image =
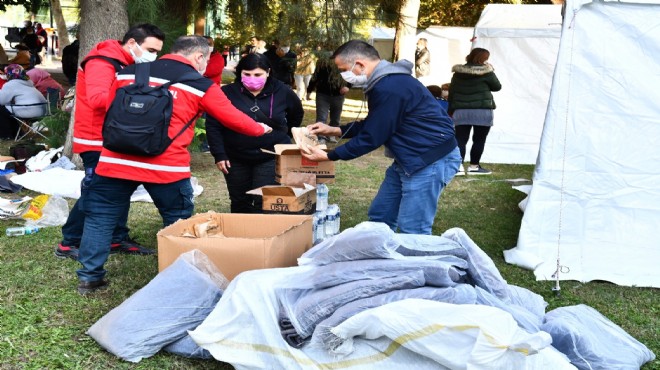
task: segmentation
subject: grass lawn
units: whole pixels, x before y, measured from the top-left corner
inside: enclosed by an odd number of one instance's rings
[[[0,369],[191,369],[232,369],[230,365],[209,361],[190,360],[164,353],[160,353],[135,365],[120,360],[103,350],[84,332],[97,320],[151,280],[157,273],[157,256],[111,255],[106,266],[111,284],[109,289],[89,297],[82,297],[76,292],[77,280],[75,272],[79,265],[75,261],[55,259],[52,251],[62,236],[59,226],[44,229],[33,235],[9,238],[2,233],[0,239]],[[494,172],[491,176],[455,178],[442,195],[433,230],[435,234],[440,234],[449,228],[460,227],[493,259],[507,281],[543,295],[549,304],[548,310],[562,306],[585,304],[594,308],[660,355],[660,289],[620,287],[606,282],[562,282],[560,297],[552,291],[553,282],[536,282],[532,272],[504,263],[502,251],[515,246],[522,214],[517,205],[525,195],[513,189],[504,179],[522,178],[531,179],[533,166],[523,165],[486,165]],[[342,230],[366,220],[367,208],[379,185],[389,161],[379,150],[356,160],[336,163],[337,182],[330,186],[329,203],[337,203],[341,206]],[[212,156],[194,151],[192,158],[193,173],[205,190],[196,200],[196,212],[214,211],[229,212],[228,196],[223,178],[213,163]],[[163,222],[151,203],[132,203],[129,221],[132,237],[148,247],[157,248],[156,235]],[[345,122],[360,111],[360,102],[347,102]],[[307,112],[306,123],[313,122],[312,102],[305,102]],[[25,190],[17,194],[2,194],[6,199],[35,193]],[[23,224],[15,220],[3,220],[2,228]],[[1,142],[0,154],[7,155],[10,142]],[[660,369],[660,364],[657,360],[642,369]]]

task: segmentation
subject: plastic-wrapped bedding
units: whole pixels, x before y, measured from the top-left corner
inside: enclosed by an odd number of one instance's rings
[[[539,331],[543,318],[542,316],[537,316],[524,307],[513,304],[506,304],[500,299],[479,287],[475,287],[477,298],[476,303],[478,304],[496,307],[511,314],[520,327],[531,333],[535,333]]]
[[[145,286],[93,324],[86,333],[94,339],[106,350],[127,361],[138,362],[143,358],[150,357],[169,344],[186,336],[188,330],[193,330],[212,312],[222,295],[223,290],[228,284],[227,280],[201,251],[195,250],[183,254],[171,265],[160,273]]]
[[[618,326],[591,307],[584,305],[576,305],[554,309],[546,314],[541,329],[551,335],[553,346],[563,353],[567,355],[573,365],[579,369],[626,370],[638,369],[644,364],[655,359],[655,355],[644,345],[631,336]]]
[[[334,262],[386,258],[393,258],[396,256],[395,249],[400,246],[396,235],[386,224],[377,222],[363,222],[352,228],[346,229],[341,233],[330,238],[326,239],[303,254],[298,260],[299,266],[308,265],[326,265]]]
[[[170,353],[188,358],[205,359],[211,359],[213,358],[209,351],[203,349],[196,344],[188,334],[182,338],[166,346],[163,350]]]
[[[466,284],[462,284],[457,286],[445,288],[423,287],[412,289],[394,291],[367,298],[354,301],[337,309],[331,316],[319,323],[314,331],[312,338],[311,345],[320,346],[333,353],[337,353],[336,349],[344,342],[338,337],[332,333],[331,329],[353,316],[368,309],[381,306],[390,303],[412,298],[422,299],[457,304],[474,304],[476,301],[476,294],[475,289],[471,286]]]
[[[467,250],[460,245],[457,241],[442,236],[430,235],[406,234],[396,234],[400,244],[395,251],[404,256],[410,257],[417,256],[455,256],[466,261],[468,257]]]

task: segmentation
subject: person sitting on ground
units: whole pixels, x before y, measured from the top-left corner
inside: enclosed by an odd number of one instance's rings
[[[33,83],[36,89],[40,91],[46,98],[48,93],[48,88],[57,90],[59,95],[60,99],[64,97],[65,91],[61,84],[54,80],[50,74],[45,70],[38,68],[34,68],[26,72],[30,79]]]
[[[0,91],[0,138],[5,139],[13,138],[19,130],[19,124],[13,116],[24,118],[34,118],[44,116],[47,112],[47,102],[43,95],[36,89],[28,77],[24,68],[17,64],[11,64],[5,68],[5,74],[7,78],[7,82]]]
[[[247,191],[263,186],[275,184],[275,156],[263,152],[262,148],[274,151],[274,144],[291,144],[291,128],[300,126],[304,113],[302,104],[295,92],[272,75],[272,68],[266,55],[252,53],[240,60],[236,68],[236,81],[231,84],[223,86],[222,89],[234,106],[256,121],[265,123],[274,129],[271,133],[258,137],[249,136],[233,131],[218,124],[215,119],[209,117],[207,121],[207,135],[211,153],[214,157],[218,169],[224,174],[231,202],[231,213],[262,213],[262,197],[246,194]]]
[[[8,60],[8,64],[18,64],[22,66],[26,70],[30,68],[30,55],[29,48],[23,44],[19,44],[15,46],[16,51],[16,55],[12,59]]]

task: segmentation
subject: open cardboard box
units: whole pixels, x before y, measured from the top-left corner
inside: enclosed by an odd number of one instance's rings
[[[307,174],[291,172],[286,174],[283,180],[283,185],[271,185],[262,187],[248,191],[247,194],[257,195],[262,197],[263,209],[264,213],[303,214],[314,214],[316,207],[316,189],[315,184],[316,178],[314,174]]]
[[[226,277],[230,280],[243,271],[256,269],[297,266],[297,258],[312,246],[312,216],[304,215],[227,214],[209,212],[195,215],[188,219],[179,221],[159,231],[157,235],[159,272],[163,270],[175,261],[180,254],[197,249],[207,255]]]
[[[276,155],[276,181],[281,184],[283,183],[283,177],[290,172],[305,173],[315,174],[316,178],[316,183],[334,183],[335,177],[335,166],[333,161],[316,162],[308,160],[300,154],[300,150],[296,144],[275,144],[274,152],[261,150]],[[327,150],[326,145],[317,146],[322,149]]]

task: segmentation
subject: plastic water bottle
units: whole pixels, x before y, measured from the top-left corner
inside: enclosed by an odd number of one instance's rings
[[[19,227],[11,227],[6,229],[6,235],[9,236],[19,236],[33,234],[40,230],[38,229],[40,228],[33,226],[23,226]]]
[[[330,237],[334,235],[338,234],[339,230],[339,225],[338,227],[339,219],[339,206],[336,204],[332,204],[327,207],[326,213],[325,237]]]
[[[322,241],[325,237],[325,229],[326,215],[325,211],[316,211],[313,217],[313,243],[316,244]]]
[[[317,211],[324,210],[328,207],[328,190],[329,192],[327,185],[323,184],[318,184],[317,187],[317,200],[316,209]]]

